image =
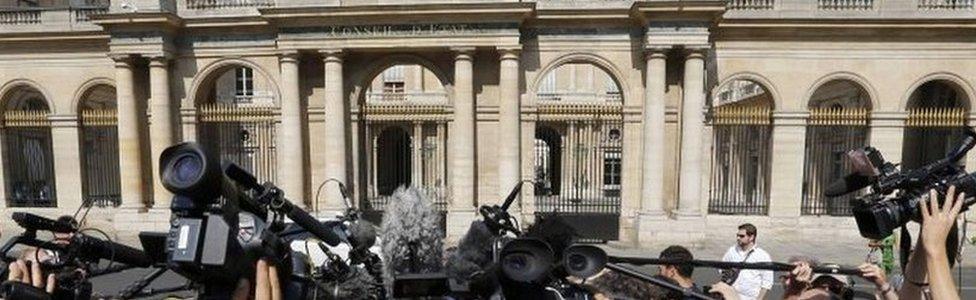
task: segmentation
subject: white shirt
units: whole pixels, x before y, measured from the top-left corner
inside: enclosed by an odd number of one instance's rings
[[[768,290],[772,288],[774,277],[774,272],[766,270],[741,270],[736,280],[732,286],[736,290],[742,300],[754,300],[758,298],[760,290],[764,288]],[[756,245],[752,249],[753,253],[747,257],[748,251],[742,251],[736,244],[728,249],[722,260],[726,262],[771,262],[771,258],[769,254]]]

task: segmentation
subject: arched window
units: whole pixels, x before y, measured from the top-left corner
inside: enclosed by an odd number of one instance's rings
[[[116,104],[116,92],[114,87],[107,85],[97,85],[86,92],[79,103],[80,127],[79,126],[80,142],[83,203],[87,205],[106,206],[118,206],[120,202],[120,190],[119,159]]]
[[[902,163],[902,169],[913,169],[942,158],[957,147],[963,136],[963,127],[966,123],[969,100],[957,85],[948,81],[936,80],[920,85],[911,95],[908,104],[908,116],[905,130]],[[960,164],[966,163],[961,159]]]
[[[224,159],[231,161],[251,172],[261,181],[275,181],[277,177],[276,168],[276,126],[278,122],[275,97],[270,87],[270,80],[246,66],[234,66],[221,70],[208,79],[210,83],[205,92],[208,97],[197,102],[197,116],[199,121],[198,140],[206,147]]]
[[[56,207],[56,187],[54,173],[54,162],[52,150],[52,135],[48,117],[50,110],[44,97],[38,90],[25,86],[15,88],[7,95],[3,95],[3,155],[5,188],[8,207]]]
[[[734,80],[721,88],[711,115],[714,135],[713,160],[709,198],[709,212],[719,214],[756,215],[764,215],[768,212],[771,139],[772,127],[771,117],[773,100],[767,89],[757,82],[746,80]]]
[[[844,216],[851,215],[850,200],[858,194],[854,193],[839,197],[828,198],[823,195],[825,188],[833,182],[853,172],[846,156],[847,151],[863,148],[868,144],[870,101],[868,93],[858,84],[849,80],[835,80],[826,83],[815,90],[809,102],[810,117],[807,122],[803,190],[801,209],[802,215],[821,215]]]
[[[535,204],[538,212],[544,214],[558,214],[570,223],[581,225],[575,228],[582,238],[590,240],[616,240],[618,236],[623,159],[621,154],[623,133],[622,112],[622,96],[618,82],[602,67],[586,62],[571,62],[559,66],[544,74],[536,91],[539,115],[536,126],[534,155],[535,167]]]

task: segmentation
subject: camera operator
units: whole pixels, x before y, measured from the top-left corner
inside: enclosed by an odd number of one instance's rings
[[[666,277],[674,281],[680,286],[685,289],[701,293],[702,291],[695,283],[692,277],[694,266],[685,264],[687,265],[659,265],[659,275]],[[663,259],[684,260],[688,260],[689,261],[694,259],[690,251],[684,247],[677,245],[672,245],[661,252],[659,258]]]
[[[33,247],[24,249],[17,261],[11,263],[8,267],[8,276],[7,281],[11,281],[20,282],[34,287],[44,291],[52,295],[56,287],[56,283],[55,274],[49,274],[45,277],[41,269],[41,263],[53,258],[44,251]]]
[[[259,300],[282,300],[282,292],[278,275],[277,268],[264,259],[259,259],[256,264],[254,283],[246,278],[242,278],[238,283],[238,285],[233,294],[233,300],[246,300],[250,299]],[[253,298],[251,294],[252,284],[254,289]]]
[[[948,258],[945,246],[947,237],[951,229],[955,224],[965,198],[965,193],[956,194],[955,186],[950,186],[946,193],[945,201],[940,205],[938,193],[934,190],[930,191],[928,201],[921,201],[922,226],[919,238],[921,242],[916,248],[910,260],[919,261],[916,265],[910,262],[905,275],[908,286],[915,286],[912,288],[906,288],[906,299],[914,299],[919,295],[918,291],[929,294],[931,299],[960,299],[954,282],[951,276]],[[925,276],[918,276],[924,273]]]

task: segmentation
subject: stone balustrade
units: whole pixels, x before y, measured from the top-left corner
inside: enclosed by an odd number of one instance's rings
[[[773,0],[729,0],[727,6],[729,10],[770,10],[774,9],[775,1]]]
[[[42,10],[32,9],[19,9],[17,10],[4,10],[0,11],[0,24],[12,25],[33,24],[41,24],[41,14]]]
[[[231,8],[254,7],[271,7],[275,6],[274,0],[186,0],[186,7],[190,9],[216,9]]]
[[[974,0],[919,0],[918,5],[919,9],[930,10],[972,10],[974,6]]]
[[[874,0],[818,0],[818,8],[822,10],[869,10],[874,8]]]

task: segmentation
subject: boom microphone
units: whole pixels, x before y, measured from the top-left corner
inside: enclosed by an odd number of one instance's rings
[[[152,261],[146,253],[140,250],[121,244],[91,237],[81,234],[77,234],[72,240],[73,248],[82,250],[85,256],[109,260],[133,266],[146,268],[152,266]]]
[[[74,225],[67,222],[58,221],[41,216],[25,212],[14,212],[12,215],[12,219],[20,226],[29,230],[34,230],[49,231],[59,233],[73,233],[77,231]]]
[[[277,211],[284,213],[287,217],[322,241],[331,246],[335,246],[339,244],[341,240],[334,232],[303,210],[284,198],[283,193],[275,187],[272,187],[270,191],[266,192],[279,193],[276,198],[267,204]],[[226,176],[246,188],[256,191],[259,195],[265,193],[268,188],[258,183],[257,179],[247,171],[230,162],[225,162],[223,166],[223,171]]]
[[[847,194],[864,188],[872,184],[871,178],[856,173],[852,173],[840,179],[836,180],[826,187],[824,194],[827,197],[835,197]]]

